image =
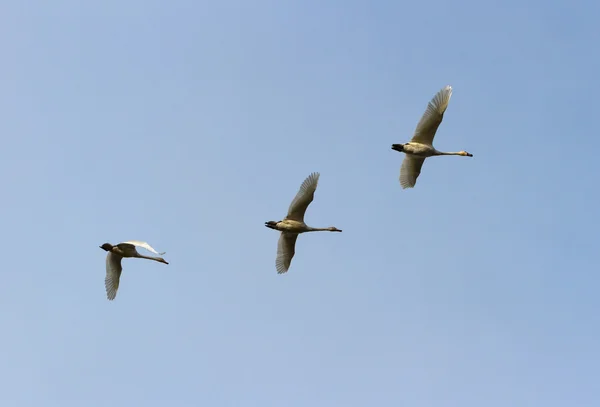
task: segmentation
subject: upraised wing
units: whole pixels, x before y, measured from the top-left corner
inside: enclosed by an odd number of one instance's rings
[[[294,257],[295,251],[295,245],[298,235],[299,234],[293,234],[282,232],[278,242],[277,254],[276,263],[276,267],[278,274],[282,274],[287,272],[290,266],[292,258]]]
[[[108,252],[106,259],[106,269],[105,286],[108,300],[114,300],[116,296],[119,285],[122,269],[122,265],[121,263],[122,257],[111,252]]]
[[[439,91],[428,104],[427,109],[418,123],[411,141],[429,145],[431,146],[438,128],[442,121],[444,113],[447,108],[452,92],[452,87],[449,85]]]
[[[131,240],[133,241],[127,241],[122,243],[131,244],[135,246],[140,247],[141,247],[149,251],[159,255],[163,255],[167,252],[162,252],[160,253],[158,252],[154,249],[147,243],[146,242]]]
[[[316,190],[320,174],[317,171],[309,175],[302,183],[298,192],[290,205],[286,218],[289,219],[304,222],[304,216],[307,208],[313,200],[315,190]]]

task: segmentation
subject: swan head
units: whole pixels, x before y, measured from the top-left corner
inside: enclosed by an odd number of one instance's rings
[[[404,151],[404,147],[403,144],[393,144],[392,147],[393,150],[397,151],[402,152]]]
[[[113,246],[109,243],[105,243],[99,247],[102,248],[104,250],[109,252],[112,251]]]
[[[337,228],[332,226],[333,227],[329,227],[328,230],[334,232],[342,232],[342,230],[338,229]]]
[[[460,151],[460,155],[463,156],[473,157],[473,155],[465,151]]]
[[[274,221],[267,221],[266,223],[265,221],[265,226],[272,229],[276,229],[276,226],[278,222]]]

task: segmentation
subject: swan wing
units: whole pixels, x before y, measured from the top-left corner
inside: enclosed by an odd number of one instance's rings
[[[146,242],[131,240],[133,241],[122,242],[125,244],[130,244],[139,247],[141,247],[149,251],[159,255],[163,255],[167,252],[163,252],[159,253],[147,243]]]
[[[116,296],[119,285],[122,269],[122,265],[121,263],[122,257],[111,252],[108,252],[106,259],[106,269],[105,286],[108,300],[114,300]]]
[[[290,267],[291,261],[295,253],[295,246],[298,234],[294,234],[282,232],[278,242],[277,254],[276,263],[276,267],[278,274],[283,274],[287,272]]]
[[[409,188],[413,188],[421,171],[425,158],[412,155],[406,154],[401,167],[399,180],[402,188],[404,189]]]
[[[314,198],[314,193],[317,187],[320,174],[317,171],[309,175],[303,182],[300,187],[288,210],[287,219],[295,220],[300,222],[304,222],[304,216],[307,208]]]
[[[452,87],[448,85],[436,93],[429,103],[425,112],[418,123],[411,141],[432,146],[433,140],[438,128],[442,121],[444,113],[447,108],[452,92]]]

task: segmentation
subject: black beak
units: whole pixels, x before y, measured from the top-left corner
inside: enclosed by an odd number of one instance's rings
[[[393,144],[392,147],[392,149],[396,151],[403,152],[403,145],[401,144]]]

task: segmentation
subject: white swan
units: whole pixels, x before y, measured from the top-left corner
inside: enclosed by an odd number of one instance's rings
[[[161,255],[165,254],[165,252],[159,253],[154,250],[148,243],[139,241],[127,241],[114,246],[109,243],[105,243],[99,247],[108,252],[106,259],[106,269],[105,286],[108,300],[113,300],[116,296],[119,285],[120,277],[122,270],[121,260],[125,257],[129,258],[133,257],[138,258],[142,258],[152,260],[166,264],[170,264],[161,257],[145,256],[137,252],[136,247],[141,247],[156,254]]]
[[[286,273],[290,267],[291,261],[295,253],[295,244],[299,233],[318,231],[343,232],[335,227],[321,228],[314,228],[309,226],[304,223],[304,216],[308,206],[313,200],[320,173],[311,173],[303,182],[297,194],[290,205],[287,216],[281,221],[269,221],[265,223],[266,227],[277,230],[282,232],[279,239],[278,244],[276,263],[276,267],[278,274]]]
[[[453,152],[442,152],[435,149],[432,144],[437,130],[442,121],[444,113],[449,103],[450,98],[452,94],[452,88],[448,85],[439,91],[428,104],[427,109],[418,123],[413,136],[410,142],[403,144],[393,144],[392,149],[406,154],[401,167],[400,176],[400,183],[403,189],[408,188],[413,188],[420,173],[423,163],[427,157],[445,155],[455,155],[473,157],[473,155],[465,151]]]

